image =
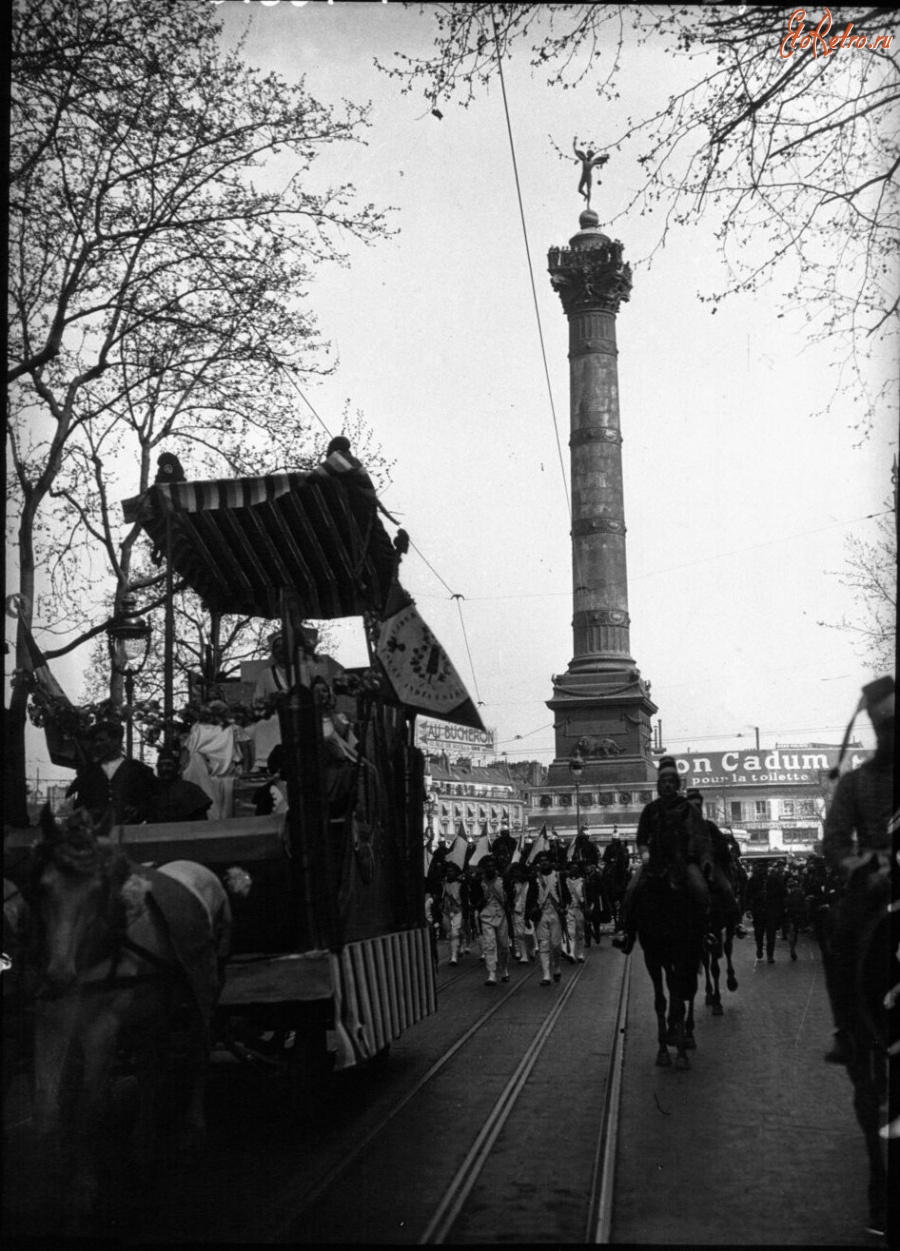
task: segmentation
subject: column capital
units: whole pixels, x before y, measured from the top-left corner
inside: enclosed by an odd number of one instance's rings
[[[585,232],[574,237],[577,247],[550,247],[548,254],[548,268],[551,284],[560,297],[566,315],[570,317],[579,313],[598,310],[617,314],[621,303],[629,300],[632,287],[631,266],[623,260],[623,244],[618,241],[614,242],[600,232]]]

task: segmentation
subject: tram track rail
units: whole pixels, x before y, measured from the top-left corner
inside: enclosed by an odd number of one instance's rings
[[[433,1061],[419,1077],[315,1183],[301,1190],[294,1181],[284,1189],[270,1209],[281,1213],[267,1240],[302,1242],[305,1219],[321,1205],[340,1204],[342,1183],[352,1195],[352,1174],[368,1167],[365,1161],[388,1157],[402,1130],[398,1117],[419,1107],[418,1124],[424,1123],[441,1079],[446,1083],[449,1074],[465,1074],[480,1041],[487,1046],[486,1034],[519,999],[523,1012],[528,1001],[523,992],[534,987],[535,966],[530,967],[496,998]],[[500,1089],[490,1094],[488,1107],[479,1110],[477,1123],[466,1128],[468,1142],[450,1176],[440,1178],[439,1192],[405,1229],[403,1240],[424,1245],[442,1245],[454,1239],[455,1230],[484,1174],[502,1134],[529,1099],[529,1080],[546,1056],[549,1041],[579,998],[590,963],[575,965],[528,1037],[517,1041],[513,1071],[496,1076]],[[611,968],[621,975],[613,1009],[606,1015],[604,1028],[609,1036],[608,1069],[604,1075],[602,1114],[589,1124],[594,1138],[589,1193],[583,1207],[580,1229],[571,1239],[589,1244],[609,1242],[611,1221],[626,1017],[630,985],[631,959]],[[480,970],[477,966],[456,974],[441,987],[445,992]],[[592,1002],[583,993],[582,1014]],[[527,1006],[533,1013],[535,1000]]]

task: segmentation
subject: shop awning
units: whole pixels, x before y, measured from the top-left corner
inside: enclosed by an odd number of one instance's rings
[[[138,522],[165,556],[169,523],[174,574],[196,591],[212,611],[273,618],[279,614],[279,588],[291,588],[298,594],[305,617],[328,619],[372,611],[382,614],[399,557],[378,515],[378,503],[369,478],[362,469],[333,467],[331,459],[311,473],[285,473],[253,478],[161,483],[122,503],[126,522]]]

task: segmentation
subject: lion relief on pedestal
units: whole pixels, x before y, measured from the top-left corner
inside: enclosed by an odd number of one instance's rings
[[[576,751],[581,755],[588,758],[605,758],[622,754],[623,750],[613,738],[598,738],[591,736],[583,736],[576,744]]]

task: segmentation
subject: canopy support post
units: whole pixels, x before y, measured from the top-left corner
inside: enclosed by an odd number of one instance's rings
[[[166,564],[165,583],[165,627],[164,650],[164,702],[163,711],[164,733],[164,744],[167,749],[172,749],[175,741],[174,722],[174,604],[173,600],[174,584],[172,553],[172,517],[169,511],[166,518],[165,543],[165,560]]]

